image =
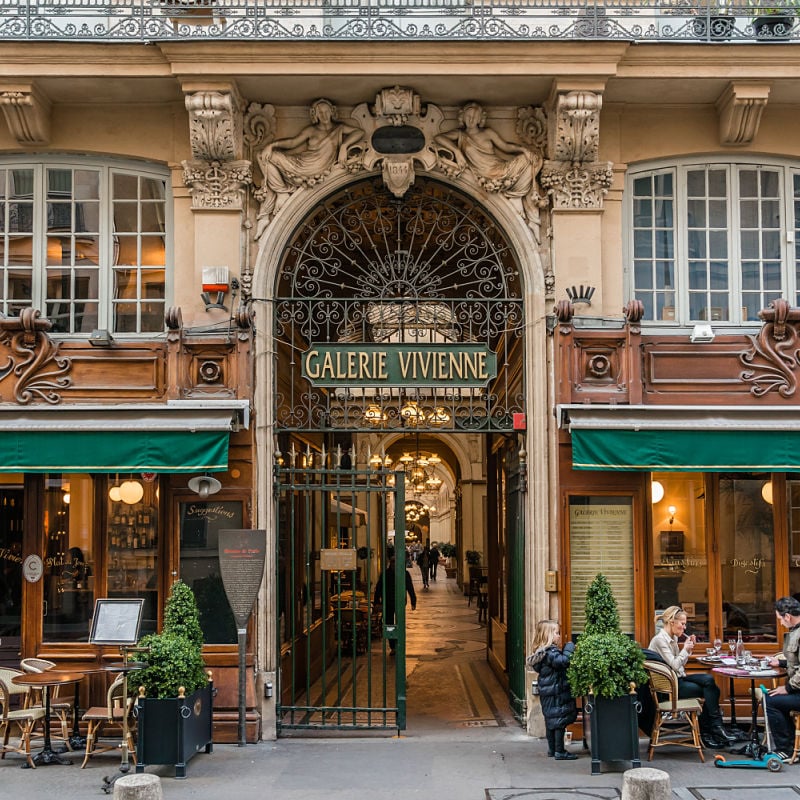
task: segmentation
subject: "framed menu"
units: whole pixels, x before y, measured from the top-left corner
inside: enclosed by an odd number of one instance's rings
[[[132,645],[138,642],[144,599],[138,598],[100,598],[96,600],[89,641],[93,644],[108,645]]]

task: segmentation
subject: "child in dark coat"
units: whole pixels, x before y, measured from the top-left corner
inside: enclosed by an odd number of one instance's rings
[[[578,755],[565,751],[564,736],[566,727],[577,719],[576,704],[567,679],[567,668],[575,646],[570,641],[561,649],[561,635],[559,622],[549,620],[544,620],[537,623],[533,654],[528,657],[527,664],[539,674],[538,685],[542,711],[545,720],[548,745],[548,755],[558,760],[575,760]]]

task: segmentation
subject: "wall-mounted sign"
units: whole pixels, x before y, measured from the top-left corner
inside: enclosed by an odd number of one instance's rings
[[[320,566],[322,570],[343,571],[355,570],[357,567],[357,550],[350,548],[344,549],[331,548],[320,550]]]
[[[43,574],[43,563],[41,558],[37,555],[29,555],[24,560],[22,566],[22,571],[26,580],[31,583],[35,583],[39,581]]]
[[[414,344],[339,344],[314,344],[302,355],[302,376],[316,386],[329,387],[358,385],[385,387],[431,387],[442,386],[467,388],[484,386],[497,375],[497,355],[482,344]]]
[[[221,575],[225,591],[239,629],[245,628],[257,596],[262,580],[266,555],[266,531],[246,529],[221,529],[219,533],[219,559]]]

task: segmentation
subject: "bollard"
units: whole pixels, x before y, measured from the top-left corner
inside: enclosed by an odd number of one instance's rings
[[[656,769],[646,767],[627,770],[623,774],[623,782],[621,800],[672,800],[672,796],[669,773]]]
[[[116,780],[113,792],[113,800],[163,800],[163,795],[160,776],[151,774],[142,773],[126,775]]]

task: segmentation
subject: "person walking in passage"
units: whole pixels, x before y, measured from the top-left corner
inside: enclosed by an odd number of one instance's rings
[[[424,547],[417,557],[417,564],[420,570],[424,589],[429,589],[430,565],[430,547],[427,542]]]
[[[395,597],[396,582],[395,577],[395,557],[392,553],[386,567],[377,580],[373,597],[373,605],[382,606],[384,625],[393,625],[395,621],[396,610]],[[404,570],[405,578],[405,593],[411,604],[412,612],[416,609],[417,599],[411,576],[408,570]],[[390,653],[395,654],[397,643],[396,639],[389,639]]]
[[[791,711],[800,711],[800,602],[793,597],[781,597],[774,604],[776,617],[781,625],[788,630],[783,642],[783,659],[775,657],[770,660],[771,667],[785,667],[787,674],[786,683],[769,691],[766,703],[766,711],[775,750],[784,757],[792,753],[794,746],[794,724],[790,716]]]
[[[704,698],[703,709],[699,717],[700,736],[703,746],[712,749],[720,749],[728,746],[736,741],[736,737],[728,733],[723,727],[723,718],[719,704],[720,690],[711,674],[699,672],[687,675],[685,666],[693,651],[696,641],[695,635],[685,637],[682,648],[679,645],[679,638],[684,637],[687,621],[687,614],[678,606],[670,606],[658,616],[663,625],[650,642],[649,649],[657,653],[678,675],[678,698]]]
[[[561,634],[559,622],[551,620],[542,620],[537,623],[533,646],[535,651],[527,658],[527,665],[532,668],[539,674],[538,685],[542,711],[545,721],[548,746],[548,756],[560,760],[575,760],[579,756],[565,750],[564,737],[566,727],[577,719],[576,702],[571,692],[567,677],[567,670],[575,645],[570,641],[561,649]]]
[[[432,581],[436,582],[437,570],[441,555],[435,543],[430,550],[430,577]]]

